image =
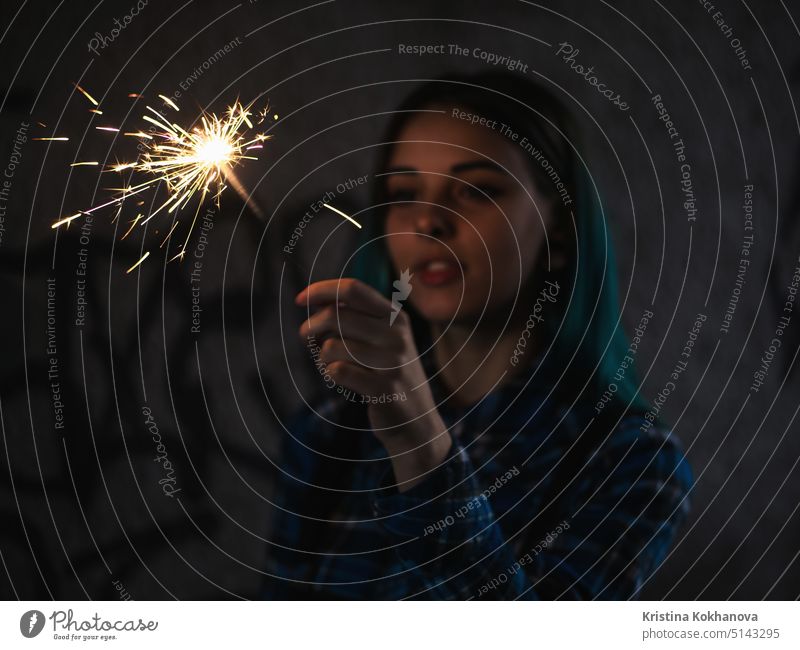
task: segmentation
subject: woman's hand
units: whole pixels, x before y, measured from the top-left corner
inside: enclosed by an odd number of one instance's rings
[[[366,284],[354,279],[316,281],[296,296],[295,303],[316,312],[300,326],[299,334],[306,343],[313,336],[321,349],[320,356],[330,377],[338,384],[360,394],[364,403],[369,403],[368,414],[374,433],[389,453],[400,491],[406,491],[424,479],[425,473],[436,468],[449,452],[452,440],[437,410],[413,338],[408,315],[402,309],[390,326],[392,303]]]

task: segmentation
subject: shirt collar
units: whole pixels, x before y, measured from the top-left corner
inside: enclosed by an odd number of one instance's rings
[[[527,403],[534,393],[541,393],[545,385],[545,377],[534,376],[541,365],[544,356],[542,352],[536,353],[522,371],[511,377],[503,378],[495,389],[476,402],[466,406],[456,405],[450,397],[450,392],[441,380],[441,373],[437,374],[438,369],[434,361],[433,352],[429,352],[421,357],[422,364],[429,379],[429,383],[437,409],[448,427],[469,417],[470,421],[479,423],[497,416],[505,405],[516,399],[524,399]]]

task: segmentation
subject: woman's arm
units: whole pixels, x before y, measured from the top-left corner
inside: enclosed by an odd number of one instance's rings
[[[402,311],[392,315],[392,304],[370,287],[357,280],[345,279],[316,282],[296,296],[296,303],[316,312],[302,324],[299,333],[304,342],[311,339],[321,346],[320,358],[326,365],[326,373],[338,384],[356,392],[369,400],[368,415],[373,433],[386,449],[393,467],[398,489],[402,492],[410,489],[441,463],[450,450],[452,439],[439,414],[417,351],[407,313]]]
[[[687,464],[673,440],[652,429],[646,435],[639,432],[640,419],[632,418],[615,432],[591,462],[585,475],[593,478],[575,482],[561,498],[566,525],[552,541],[533,538],[523,530],[509,530],[505,535],[488,502],[476,507],[482,490],[467,454],[453,440],[439,416],[418,356],[407,316],[402,311],[391,326],[391,303],[360,281],[344,279],[314,283],[298,295],[295,302],[316,311],[302,324],[299,335],[323,340],[321,356],[336,383],[379,401],[369,406],[368,413],[373,432],[386,449],[392,462],[394,494],[375,500],[375,514],[383,517],[384,529],[404,543],[401,557],[406,567],[424,578],[430,596],[442,598],[492,597],[497,598],[626,598],[636,595],[644,579],[663,558],[676,528],[688,510],[685,498],[692,480]],[[526,521],[535,520],[539,506],[530,494],[514,507],[530,509]],[[533,466],[523,468],[536,483],[553,468]],[[379,400],[403,392],[407,400]]]
[[[624,599],[636,597],[645,580],[661,562],[688,510],[687,494],[692,483],[691,471],[675,441],[655,428],[645,435],[639,432],[640,418],[626,418],[582,473],[583,479],[568,486],[554,511],[552,529],[536,533],[530,530],[509,530],[496,518],[489,501],[480,496],[486,486],[479,485],[468,455],[456,445],[445,463],[432,475],[408,491],[375,500],[376,513],[384,517],[385,529],[400,540],[416,540],[399,547],[405,565],[423,574],[426,587],[419,597],[454,599]],[[525,510],[526,521],[534,520],[540,507],[529,509],[535,499],[523,492],[514,508]],[[520,473],[543,475],[551,468],[534,466],[519,467]],[[532,483],[521,478],[513,478],[517,485]]]

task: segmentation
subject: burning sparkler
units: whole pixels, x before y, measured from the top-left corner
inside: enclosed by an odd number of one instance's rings
[[[126,199],[155,188],[163,182],[167,192],[167,198],[149,215],[138,214],[123,237],[127,237],[136,225],[142,226],[164,209],[169,214],[180,212],[197,196],[197,204],[186,237],[178,253],[169,260],[183,259],[202,205],[210,195],[219,207],[219,197],[228,185],[234,188],[256,215],[263,219],[264,215],[237,179],[233,169],[246,160],[258,160],[251,152],[263,148],[263,143],[272,137],[263,132],[256,132],[256,127],[269,119],[268,105],[254,115],[252,102],[245,105],[238,100],[220,116],[213,113],[203,113],[197,123],[187,129],[168,118],[166,109],[160,110],[146,105],[147,114],[141,117],[149,125],[147,129],[127,130],[113,126],[98,126],[94,129],[139,139],[140,154],[135,161],[118,163],[104,168],[103,172],[131,173],[131,181],[122,187],[113,189],[116,194],[104,203],[57,220],[51,227],[67,226],[80,217],[111,206],[121,208]],[[90,111],[95,114],[102,114],[98,101],[78,84],[73,84],[94,106]],[[158,94],[164,105],[174,112],[181,112],[179,107],[169,96]],[[75,161],[70,167],[91,167],[101,165],[96,161]],[[360,224],[340,210],[325,204],[330,209],[361,228]],[[68,141],[68,136],[55,136],[35,139],[47,141]],[[174,224],[160,246],[169,240],[179,222],[176,215]],[[140,265],[150,255],[148,250],[128,273]],[[139,99],[140,95],[133,93],[128,96]]]
[[[151,125],[149,130],[123,131],[123,135],[138,139],[141,153],[135,161],[115,164],[103,170],[120,173],[132,171],[135,181],[114,190],[117,194],[109,201],[58,220],[50,227],[57,228],[83,216],[113,205],[120,205],[128,198],[154,188],[163,182],[167,190],[167,198],[144,219],[137,218],[135,223],[142,226],[163,210],[172,214],[183,209],[197,196],[197,205],[185,239],[178,253],[172,259],[183,258],[201,207],[210,194],[219,204],[219,197],[228,184],[242,196],[257,215],[264,216],[235,177],[234,168],[246,160],[257,160],[256,156],[251,155],[252,150],[260,149],[271,136],[261,132],[255,132],[255,125],[265,122],[267,108],[254,117],[251,103],[246,105],[237,100],[223,115],[204,113],[195,125],[187,129],[170,119],[164,112],[149,106],[143,120]],[[179,106],[167,96],[158,95],[172,111],[179,112]],[[98,161],[77,161],[70,166],[98,166]],[[97,101],[76,83],[76,88],[97,107]],[[116,133],[122,130],[115,127],[102,126],[96,129]],[[59,136],[40,140],[69,140]]]

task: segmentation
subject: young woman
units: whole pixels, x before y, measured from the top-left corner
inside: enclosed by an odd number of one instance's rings
[[[267,598],[450,599],[634,598],[664,557],[687,510],[692,476],[676,439],[654,416],[638,392],[628,341],[621,329],[610,233],[566,108],[544,88],[518,76],[493,73],[428,81],[397,110],[382,143],[373,211],[367,218],[350,277],[314,283],[297,295],[296,302],[308,314],[298,333],[321,370],[330,395],[321,403],[307,409],[288,427],[279,475],[263,597]]]

